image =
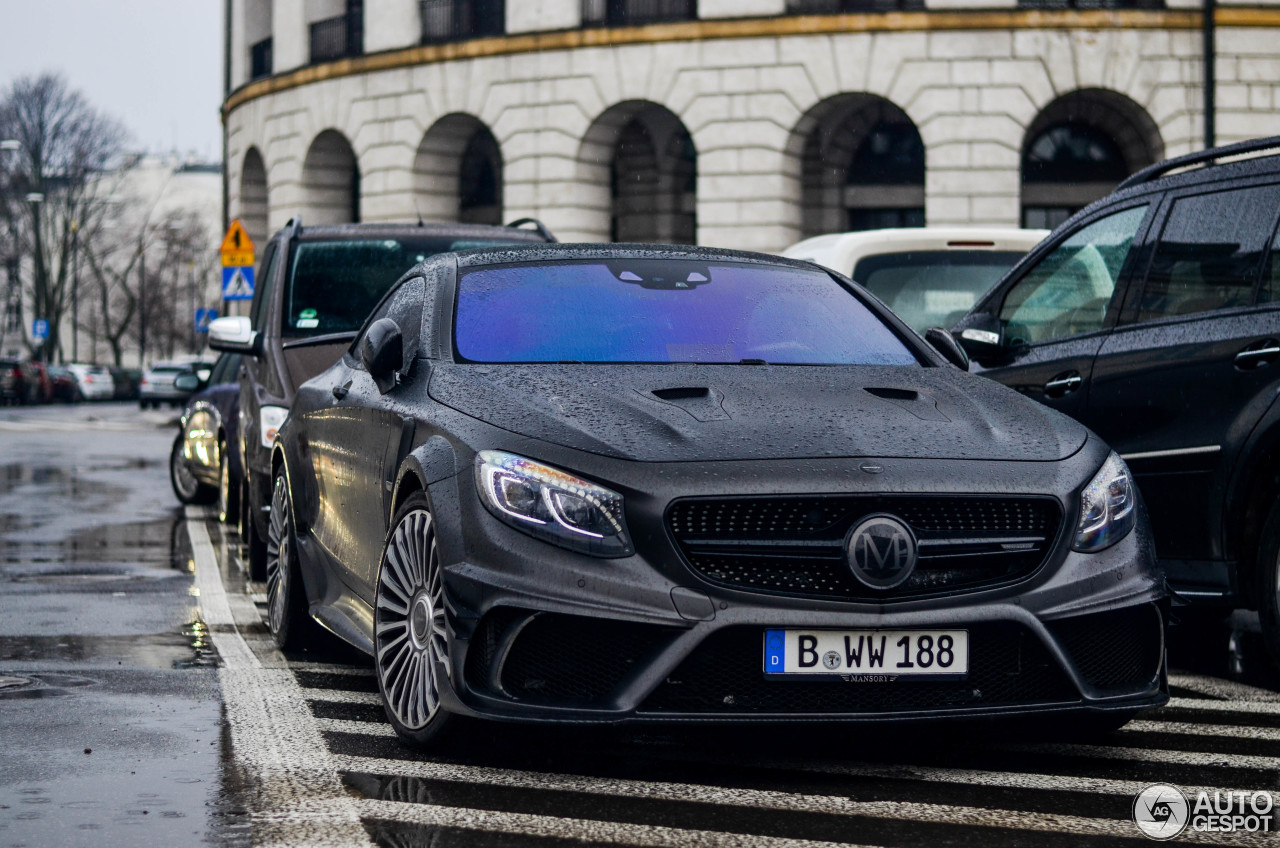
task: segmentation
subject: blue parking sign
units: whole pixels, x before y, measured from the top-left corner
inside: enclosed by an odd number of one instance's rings
[[[252,300],[254,293],[254,268],[250,266],[232,266],[223,268],[222,289],[222,298],[227,301],[238,300]]]
[[[49,335],[49,322],[45,319],[34,319],[32,327],[32,336],[34,341],[43,341],[47,339]]]

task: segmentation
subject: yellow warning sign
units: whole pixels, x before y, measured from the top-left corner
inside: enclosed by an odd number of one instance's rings
[[[252,241],[240,221],[237,219],[232,221],[220,248],[220,252],[224,258],[223,265],[226,267],[254,265],[253,260],[255,249]],[[248,257],[248,261],[242,262],[227,262],[226,257],[234,255],[238,260]]]
[[[221,255],[221,263],[223,267],[246,267],[255,265],[255,254],[251,251],[246,253],[236,252],[232,253],[224,252]]]

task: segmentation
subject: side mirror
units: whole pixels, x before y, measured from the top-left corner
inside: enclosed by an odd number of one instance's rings
[[[1001,322],[996,316],[982,313],[968,315],[952,333],[960,345],[972,360],[981,361],[996,359],[1004,353],[1005,347],[1004,328]]]
[[[198,375],[194,374],[180,374],[174,380],[174,388],[178,391],[186,393],[193,393],[202,387],[202,381]]]
[[[235,353],[257,357],[262,354],[261,336],[253,330],[250,318],[246,316],[227,316],[216,319],[209,324],[208,339],[209,347],[214,350]]]
[[[403,343],[401,331],[397,324],[391,318],[382,318],[372,324],[363,338],[360,348],[361,361],[381,392],[385,394],[395,386],[397,374],[403,365]]]
[[[970,366],[970,358],[966,351],[947,330],[941,327],[933,327],[926,332],[925,337],[932,347],[936,350],[949,362],[961,370],[968,371]]]

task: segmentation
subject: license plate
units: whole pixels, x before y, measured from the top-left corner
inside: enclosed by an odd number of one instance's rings
[[[814,675],[871,680],[890,680],[899,677],[923,678],[962,677],[968,673],[968,633],[964,630],[876,630],[842,631],[766,630],[764,649],[764,671],[770,677],[791,677]]]

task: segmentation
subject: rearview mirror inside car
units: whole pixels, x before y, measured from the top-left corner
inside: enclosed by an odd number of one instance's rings
[[[261,355],[261,336],[253,330],[250,318],[246,316],[226,316],[213,320],[209,325],[208,340],[210,348],[217,351],[237,353],[256,357]]]
[[[391,318],[382,318],[372,324],[363,338],[360,348],[361,360],[364,366],[377,385],[380,392],[385,393],[391,390],[396,384],[397,375],[403,364],[403,341],[400,327]]]

